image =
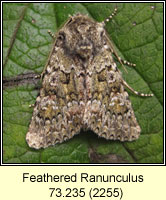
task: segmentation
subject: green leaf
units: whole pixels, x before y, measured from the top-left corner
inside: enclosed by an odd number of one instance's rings
[[[3,65],[3,77],[8,81],[12,78],[22,74],[35,73],[41,74],[52,46],[52,39],[47,32],[49,29],[53,32],[57,31],[59,27],[63,25],[69,16],[79,12],[83,14],[87,14],[91,17],[100,22],[109,16],[117,5],[119,13],[106,25],[106,29],[120,56],[124,59],[137,64],[135,68],[127,68],[128,73],[125,73],[122,67],[118,64],[124,78],[131,87],[138,91],[145,93],[153,93],[155,97],[146,98],[135,96],[128,90],[136,117],[140,125],[142,130],[140,138],[133,142],[128,142],[108,141],[99,137],[92,132],[82,132],[69,141],[44,149],[37,150],[29,148],[25,141],[25,137],[32,115],[33,109],[28,105],[34,103],[39,91],[33,81],[26,82],[25,80],[19,84],[14,83],[7,85],[4,84],[3,99],[3,163],[79,163],[102,162],[115,162],[111,159],[116,155],[115,163],[122,160],[128,163],[163,163],[163,62],[163,3],[56,3],[3,3]]]

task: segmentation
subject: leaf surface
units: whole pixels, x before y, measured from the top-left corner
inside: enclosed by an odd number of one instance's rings
[[[98,137],[92,132],[82,132],[69,141],[44,149],[36,150],[29,148],[25,141],[25,137],[32,115],[33,109],[28,106],[34,103],[39,91],[33,81],[21,84],[15,84],[4,87],[3,96],[3,163],[79,163],[102,162],[110,162],[110,155],[115,155],[128,163],[163,163],[163,59],[163,3],[157,3],[76,3],[4,3],[3,6],[3,71],[3,77],[7,80],[22,74],[35,73],[40,74],[42,71],[48,58],[53,42],[47,31],[56,32],[60,26],[62,26],[68,18],[69,14],[72,15],[78,13],[87,14],[91,17],[100,22],[109,16],[117,4],[118,10],[117,15],[106,25],[106,29],[119,55],[124,59],[137,64],[135,68],[127,68],[128,73],[125,73],[122,67],[118,64],[119,69],[122,71],[123,77],[131,87],[138,91],[145,93],[153,93],[155,97],[143,98],[134,95],[128,90],[136,117],[142,129],[141,136],[137,141],[129,142],[108,141]],[[109,160],[100,159],[102,155]],[[92,155],[98,155],[94,160]]]

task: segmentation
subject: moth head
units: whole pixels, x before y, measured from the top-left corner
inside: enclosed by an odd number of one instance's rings
[[[94,21],[87,16],[79,14],[78,15],[71,17],[65,25],[59,32],[59,34],[57,39],[58,43],[62,46],[66,53],[75,56],[77,56],[84,59],[88,59],[92,57],[98,53],[103,48],[104,38],[105,32],[103,24]]]

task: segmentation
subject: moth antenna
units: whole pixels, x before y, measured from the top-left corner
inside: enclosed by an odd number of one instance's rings
[[[110,39],[109,44],[110,44],[112,53],[116,56],[117,59],[124,69],[127,74],[128,72],[124,65],[123,64],[122,59],[119,58],[121,57],[119,57],[117,52],[116,51],[112,42],[111,41]]]
[[[117,7],[115,7],[113,13],[101,23],[105,24],[104,25],[110,21],[117,13],[117,9],[118,11]]]
[[[128,73],[127,69],[126,68],[120,60],[120,62],[125,72]]]
[[[136,91],[128,85],[126,81],[122,80],[123,85],[126,87],[132,92],[136,95],[139,96],[146,97],[150,97],[155,96],[153,94],[149,94],[141,93],[137,91]]]
[[[48,34],[54,39],[55,39],[55,35],[50,31],[52,30],[48,30]]]
[[[117,9],[118,11],[117,7],[115,7],[113,13],[101,23],[105,24],[104,25],[110,21],[117,13]],[[128,73],[127,70],[123,64],[121,60],[120,60],[118,55],[114,49],[112,44],[111,44],[113,51],[113,52],[117,58],[120,63],[123,67],[126,73]]]

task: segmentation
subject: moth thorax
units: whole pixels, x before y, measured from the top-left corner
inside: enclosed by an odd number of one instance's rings
[[[76,51],[79,56],[83,58],[88,58],[92,55],[93,51],[93,45],[91,41],[86,40],[82,40],[81,42],[80,40],[77,46]]]

